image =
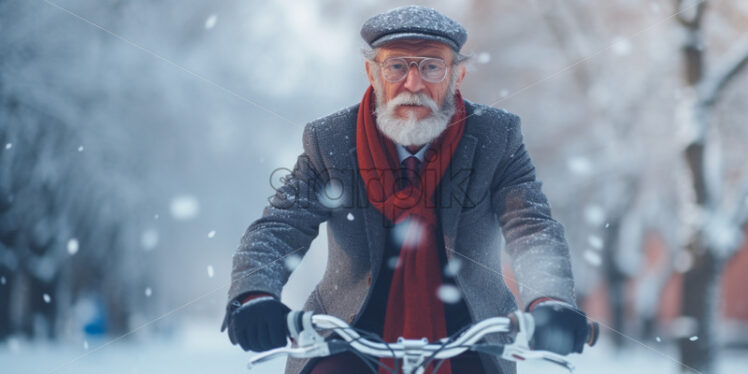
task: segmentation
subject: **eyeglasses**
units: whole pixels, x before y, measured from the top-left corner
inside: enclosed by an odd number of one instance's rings
[[[438,83],[443,81],[446,77],[448,68],[446,63],[443,59],[428,57],[406,56],[400,57],[393,57],[385,59],[380,65],[385,79],[389,82],[393,83],[398,82],[406,78],[410,69],[411,65],[415,64],[422,79],[431,83]],[[414,59],[420,59],[420,62],[412,61],[410,62],[406,61]]]

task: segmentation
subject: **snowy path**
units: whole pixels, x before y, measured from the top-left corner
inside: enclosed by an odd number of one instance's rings
[[[95,350],[105,342],[88,341],[89,348],[85,349],[83,339],[80,344],[70,345],[30,344],[19,340],[0,348],[0,373],[53,373],[66,374],[97,373],[120,374],[153,373],[248,373],[245,367],[249,355],[230,345],[225,335],[219,333],[216,325],[191,326],[187,331],[177,337],[165,338],[152,338],[137,336],[129,341],[122,341],[111,344],[98,351]],[[257,374],[282,373],[284,362],[280,360],[266,364]]]

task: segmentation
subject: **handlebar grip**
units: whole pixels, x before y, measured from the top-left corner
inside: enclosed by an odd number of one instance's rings
[[[598,339],[600,331],[599,324],[596,322],[589,322],[588,325],[588,332],[587,336],[586,343],[590,347],[595,345]]]

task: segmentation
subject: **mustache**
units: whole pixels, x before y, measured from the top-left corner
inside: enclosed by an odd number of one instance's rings
[[[439,111],[439,108],[436,102],[424,93],[417,93],[403,92],[391,100],[386,104],[388,110],[394,110],[396,106],[405,105],[419,105],[428,107],[431,111],[435,113]]]

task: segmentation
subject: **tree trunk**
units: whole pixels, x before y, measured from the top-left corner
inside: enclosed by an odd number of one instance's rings
[[[694,256],[692,268],[684,274],[682,302],[682,316],[695,322],[695,330],[679,338],[678,345],[683,372],[708,374],[714,372],[717,352],[717,343],[714,335],[716,318],[718,310],[717,305],[720,267],[719,261],[708,248],[701,248],[699,244],[693,242],[688,245],[688,251]]]
[[[616,217],[608,221],[609,226],[605,232],[604,241],[603,266],[608,292],[607,296],[611,314],[611,324],[614,331],[626,331],[624,326],[626,298],[625,291],[626,275],[620,269],[616,261],[616,254],[619,250],[619,241],[621,222],[620,217]],[[620,334],[611,334],[615,348],[621,348],[624,344],[624,335]]]
[[[681,315],[689,322],[686,326],[695,326],[692,330],[687,328],[679,334],[678,345],[682,371],[688,373],[696,372],[704,374],[713,373],[716,353],[713,333],[717,299],[718,261],[709,245],[706,230],[708,213],[716,209],[717,191],[712,191],[708,182],[705,161],[705,149],[708,143],[707,137],[709,122],[708,109],[703,104],[698,94],[698,88],[704,77],[704,50],[702,40],[701,24],[706,1],[699,3],[695,8],[682,0],[677,0],[677,9],[682,12],[678,18],[685,31],[685,40],[682,47],[684,80],[687,87],[683,105],[684,114],[679,125],[687,128],[688,133],[693,134],[683,153],[691,177],[693,201],[683,202],[687,206],[694,206],[700,216],[689,229],[691,233],[685,249],[693,261],[692,266],[684,275]]]

